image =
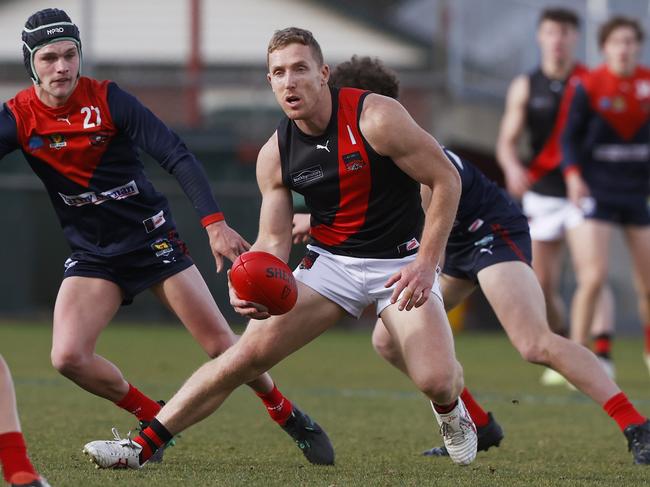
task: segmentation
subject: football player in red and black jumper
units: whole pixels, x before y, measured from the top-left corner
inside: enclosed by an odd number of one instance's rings
[[[441,288],[446,309],[450,311],[478,286],[484,293],[513,344],[527,361],[552,366],[598,403],[615,420],[627,437],[636,463],[650,463],[650,445],[646,436],[650,424],[636,410],[598,364],[596,357],[586,349],[550,331],[546,318],[544,300],[538,281],[530,266],[531,247],[526,218],[513,200],[468,161],[445,149],[445,153],[461,176],[462,190],[455,221],[447,243],[441,281]],[[393,98],[398,94],[398,79],[377,60],[354,58],[334,69],[331,79],[332,85],[338,87],[348,86],[374,89]],[[485,412],[465,387],[461,395],[477,428],[479,450],[486,450],[500,443],[504,433],[491,415]],[[373,335],[373,345],[381,356],[406,374],[407,368],[400,348],[380,319],[377,323]],[[299,237],[310,230],[304,215],[294,218],[294,237]],[[444,446],[425,451],[425,455],[440,456],[449,454]],[[423,187],[423,201],[426,206],[428,191]]]

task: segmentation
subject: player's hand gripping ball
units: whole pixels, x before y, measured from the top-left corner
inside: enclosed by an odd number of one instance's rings
[[[237,295],[241,299],[266,306],[271,315],[281,315],[291,310],[297,301],[297,286],[291,270],[283,261],[270,253],[258,251],[249,251],[242,254],[234,261],[230,273],[230,281]]]

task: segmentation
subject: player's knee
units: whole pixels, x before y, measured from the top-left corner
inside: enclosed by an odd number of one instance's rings
[[[54,368],[63,375],[66,376],[76,375],[83,370],[87,362],[87,358],[85,354],[80,351],[72,349],[61,349],[53,348],[51,352],[51,362]]]
[[[412,379],[418,389],[437,404],[448,404],[456,399],[462,386],[462,373],[458,367],[446,367],[446,368],[434,371],[429,371],[418,374],[412,374]]]
[[[577,283],[580,288],[589,290],[593,292],[600,292],[600,291],[606,280],[607,276],[607,270],[599,266],[595,265],[594,266],[580,271],[577,276]]]
[[[549,348],[546,333],[535,337],[524,340],[516,344],[517,349],[524,360],[530,363],[539,364],[549,364]],[[552,332],[548,331],[549,336]]]
[[[219,356],[238,341],[239,337],[233,333],[221,332],[211,337],[211,339],[206,343],[202,345],[207,354],[212,358]]]
[[[372,337],[372,344],[376,352],[384,359],[390,363],[393,364],[399,359],[399,352],[393,340],[387,332],[374,330]]]

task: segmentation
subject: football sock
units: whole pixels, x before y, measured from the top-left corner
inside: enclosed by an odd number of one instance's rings
[[[646,355],[650,355],[650,323],[648,323],[644,326],[645,344],[645,353]]]
[[[151,421],[160,410],[163,407],[155,401],[149,398],[132,385],[129,383],[129,390],[125,396],[120,401],[115,403],[119,407],[127,411],[136,416],[138,420],[145,421]]]
[[[2,465],[4,477],[7,483],[11,483],[12,479],[19,473],[23,473],[27,483],[39,477],[27,455],[26,446],[22,432],[9,432],[0,434],[0,462]],[[32,479],[27,478],[32,475]]]
[[[451,412],[457,405],[459,400],[455,400],[454,402],[448,405],[441,405],[431,402],[436,412],[440,414],[445,414]]]
[[[489,422],[489,417],[486,412],[473,397],[467,388],[464,388],[460,396],[468,411],[476,427],[481,427],[486,426]]]
[[[142,446],[142,451],[140,452],[139,459],[141,465],[145,463],[158,449],[162,447],[174,437],[157,419],[153,418],[150,423],[133,441]]]
[[[620,392],[609,399],[603,406],[603,408],[610,417],[615,420],[622,431],[630,425],[643,424],[647,419],[640,414],[630,402],[624,393]]]
[[[256,392],[256,395],[261,398],[271,418],[280,425],[283,426],[291,415],[292,409],[293,407],[290,401],[278,390],[277,386],[274,385],[272,390],[267,393],[262,393]]]
[[[601,358],[610,359],[611,355],[612,335],[608,333],[598,334],[595,338],[594,336],[593,350],[596,355]]]

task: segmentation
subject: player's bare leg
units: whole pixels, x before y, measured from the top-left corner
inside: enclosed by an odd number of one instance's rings
[[[117,312],[122,302],[122,290],[114,283],[103,279],[74,276],[64,279],[59,290],[54,310],[53,337],[51,356],[53,366],[62,374],[87,391],[115,402],[119,401],[129,392],[129,385],[118,368],[114,364],[95,353],[95,347],[99,336]]]
[[[408,376],[407,366],[404,361],[402,353],[396,341],[388,331],[381,320],[377,321],[373,331],[372,340],[373,347],[381,357],[406,375]],[[451,310],[472,293],[476,286],[468,280],[454,278],[443,274],[439,277],[441,290],[444,300],[445,311]]]
[[[576,342],[586,346],[598,299],[607,280],[609,247],[612,233],[612,227],[609,223],[588,219],[568,232],[568,238],[571,242],[571,247],[576,250],[572,252],[573,265],[576,273],[577,287],[573,297],[571,308],[571,339]]]
[[[478,439],[477,451],[485,451],[494,446],[498,446],[503,438],[503,431],[490,412],[485,411],[472,395],[467,388],[463,388],[460,395],[470,415],[476,426]],[[373,346],[379,355],[398,369],[408,376],[407,368],[401,350],[380,319],[376,323],[372,337]],[[449,311],[466,299],[477,286],[469,280],[455,278],[444,274],[440,278],[441,289],[444,299],[445,310]],[[446,446],[438,446],[425,451],[423,455],[432,456],[449,456]]]
[[[635,271],[639,310],[644,327],[645,337],[646,337],[644,350],[646,363],[650,369],[650,260],[648,257],[650,254],[650,226],[624,226],[624,233],[631,255]]]
[[[452,460],[457,463],[466,465],[472,462],[476,456],[477,442],[476,429],[463,402],[459,397],[463,387],[462,369],[455,356],[452,333],[441,300],[432,294],[423,305],[407,312],[399,310],[397,305],[390,305],[381,312],[381,319],[393,340],[401,358],[398,360],[418,389],[430,399],[437,420],[440,425],[446,447]],[[449,422],[452,418],[455,422]]]
[[[346,313],[343,309],[298,281],[298,300],[294,308],[286,314],[260,321],[252,319],[240,339],[218,357],[208,362],[195,371],[157,415],[150,426],[156,437],[144,437],[142,433],[131,442],[127,440],[112,442],[95,441],[86,445],[84,449],[101,468],[111,468],[118,464],[132,468],[140,468],[168,439],[200,421],[216,410],[234,389],[255,379],[286,357],[314,339],[338,321]],[[334,453],[326,434],[314,423],[310,423],[313,434],[311,447],[319,456],[312,462],[330,464],[334,462]]]
[[[49,487],[46,481],[39,476],[28,457],[26,447],[19,420],[13,383],[9,368],[0,354],[0,463],[5,481],[11,485],[32,485],[42,487]]]
[[[238,340],[238,336],[232,331],[215,302],[206,284],[196,266],[192,266],[185,270],[152,287],[152,291],[169,309],[173,311],[194,338],[211,358],[217,357]],[[258,393],[267,393],[273,389],[273,382],[268,374],[264,374],[248,384]]]
[[[584,347],[551,332],[546,321],[546,314],[543,293],[531,268],[522,262],[504,262],[485,268],[479,272],[478,277],[481,288],[513,344],[526,361],[549,366],[558,371],[580,390],[602,405],[620,390],[616,385],[604,372],[594,354]],[[503,283],[517,283],[517,286],[507,286]]]
[[[532,252],[533,256],[532,263],[533,269],[540,283],[545,299],[547,310],[547,320],[552,331],[561,335],[566,336],[567,331],[565,306],[559,291],[563,260],[564,248],[562,240],[546,241],[532,240]]]

